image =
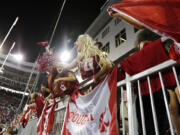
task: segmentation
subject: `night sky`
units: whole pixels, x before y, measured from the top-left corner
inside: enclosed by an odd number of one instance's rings
[[[59,13],[63,0],[31,0],[25,1],[27,0],[21,1],[17,0],[13,1],[6,1],[6,3],[1,3],[0,14],[0,43],[3,39],[17,16],[19,17],[19,21],[14,28],[2,49],[2,54],[7,54],[10,47],[15,40],[16,45],[12,53],[21,52],[24,56],[25,61],[34,62],[38,55],[40,48],[37,44],[37,42],[49,40],[51,35]],[[98,15],[100,12],[100,7],[104,4],[106,0],[67,0],[64,8],[52,43],[52,47],[56,48],[56,51],[61,49],[68,43],[67,47],[71,48],[75,39],[76,39],[78,35],[84,33],[85,31]]]

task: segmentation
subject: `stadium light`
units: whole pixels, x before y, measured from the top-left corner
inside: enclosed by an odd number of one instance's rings
[[[23,55],[21,54],[13,54],[14,59],[15,59],[19,62],[23,60]]]
[[[71,54],[69,53],[71,52],[65,51],[61,53],[60,56],[60,60],[63,62],[67,62],[70,58]]]

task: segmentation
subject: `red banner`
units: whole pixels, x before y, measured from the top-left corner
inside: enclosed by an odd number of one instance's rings
[[[29,108],[30,107],[26,108],[22,117],[20,121],[20,125],[21,124],[23,128],[25,128],[30,118],[31,109]]]
[[[116,114],[116,100],[117,78],[117,67],[115,67],[112,71],[112,72],[107,75],[103,82],[102,82],[95,87],[90,93],[86,95],[81,95],[78,91],[78,95],[77,93],[73,93],[76,98],[72,102],[72,100],[69,101],[66,114],[65,121],[63,126],[62,135],[117,135],[118,133],[116,119],[117,121]]]
[[[144,25],[145,27],[149,28],[155,32],[160,33],[158,34],[164,35],[168,37],[170,37],[174,39],[178,42],[180,42],[180,1],[178,0],[123,0],[123,1],[117,4],[112,5],[112,9],[115,11],[125,15],[128,16]]]
[[[53,104],[49,104],[49,102],[46,102],[45,106],[44,107],[43,111],[40,118],[39,119],[38,123],[37,124],[37,129],[38,135],[48,135],[52,128],[54,123],[54,117],[55,105],[55,101],[53,101]]]

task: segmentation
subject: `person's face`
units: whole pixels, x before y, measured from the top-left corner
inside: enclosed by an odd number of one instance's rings
[[[76,47],[78,52],[80,52],[82,48],[82,44],[80,38],[78,38],[75,43],[74,43]]]

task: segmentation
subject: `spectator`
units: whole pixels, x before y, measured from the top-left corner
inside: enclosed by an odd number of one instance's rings
[[[34,92],[30,95],[31,97],[32,104],[27,105],[30,107],[30,108],[34,106],[36,107],[36,114],[38,118],[40,117],[44,106],[44,99],[41,95],[40,93]]]

